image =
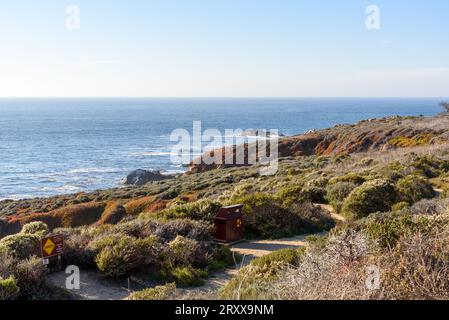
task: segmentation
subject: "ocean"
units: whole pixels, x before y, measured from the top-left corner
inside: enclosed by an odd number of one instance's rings
[[[161,170],[166,173],[184,172],[185,168],[171,163],[170,156],[174,142],[170,142],[170,133],[176,129],[185,129],[192,132],[193,121],[202,121],[202,129],[217,129],[224,133],[224,129],[277,129],[281,134],[292,135],[345,123],[352,123],[364,119],[396,115],[434,115],[440,112],[439,99],[248,99],[97,99],[0,99],[0,199],[15,199],[41,197],[120,186],[120,180],[135,169]]]

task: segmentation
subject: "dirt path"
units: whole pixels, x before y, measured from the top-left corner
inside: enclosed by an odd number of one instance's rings
[[[302,235],[293,237],[274,240],[263,240],[247,241],[233,245],[231,249],[234,252],[246,257],[250,259],[263,256],[277,250],[290,248],[294,249],[307,246],[306,238],[311,235],[322,236],[326,234],[326,231],[321,233]],[[332,206],[323,204],[314,204],[315,206],[319,206],[325,211],[327,211],[332,218],[337,221],[341,222],[345,222],[348,220],[343,216],[336,213]]]
[[[74,299],[79,300],[121,300],[127,297],[129,294],[127,287],[127,281],[118,282],[106,280],[99,276],[99,273],[91,271],[84,271],[80,270],[80,290],[67,290]],[[46,278],[48,283],[56,287],[64,289],[66,288],[66,278],[67,276],[64,271],[53,273]]]
[[[233,268],[223,270],[212,275],[203,286],[194,288],[177,289],[177,296],[188,300],[190,296],[196,298],[202,295],[206,295],[206,298],[216,298],[218,290],[224,286],[238,273],[239,269],[248,264],[252,260],[278,250],[290,248],[291,249],[295,249],[307,246],[306,239],[308,235],[294,237],[274,240],[263,240],[247,241],[236,244],[231,247],[231,251],[236,254],[241,256],[242,261]],[[322,235],[326,233],[320,233],[318,235]]]
[[[294,249],[307,246],[306,238],[311,235],[302,235],[288,238],[273,240],[261,240],[247,241],[236,244],[231,247],[231,251],[242,256],[242,262],[232,268],[221,271],[214,274],[209,278],[203,286],[196,288],[177,289],[177,296],[182,297],[188,297],[189,295],[198,296],[198,294],[211,294],[210,297],[216,296],[216,292],[228,282],[231,278],[237,274],[239,269],[250,262],[252,259],[266,255],[277,250],[289,248]],[[104,279],[96,272],[90,271],[81,271],[81,281],[80,290],[74,290],[70,292],[74,299],[87,300],[121,300],[126,298],[129,294],[127,280],[117,281],[112,281]],[[67,275],[64,271],[51,274],[47,277],[47,281],[52,285],[61,288],[65,288],[65,283]],[[336,214],[330,205],[316,204],[328,212],[335,220],[343,222],[347,220],[343,216]],[[321,236],[327,233],[312,234]],[[135,289],[131,281],[131,290]],[[147,287],[151,287],[150,283]]]
[[[268,254],[274,251],[284,249],[295,249],[307,246],[306,239],[309,235],[302,235],[289,238],[280,239],[274,240],[266,240],[246,241],[232,246],[231,250],[236,253],[237,253],[250,260],[254,258],[260,257]]]
[[[274,240],[269,240],[247,241],[234,245],[230,250],[235,253],[242,256],[242,262],[238,264],[235,268],[229,268],[211,275],[203,286],[196,288],[177,289],[177,295],[181,297],[190,294],[197,295],[203,293],[217,292],[222,287],[234,276],[237,274],[239,269],[250,262],[252,259],[263,256],[277,250],[289,248],[297,248],[307,246],[305,240],[307,236],[298,236],[290,238]],[[126,280],[120,281],[112,281],[104,279],[96,272],[90,271],[81,271],[80,274],[81,279],[80,290],[73,290],[69,291],[74,299],[85,300],[121,300],[126,298],[129,294]],[[47,282],[52,285],[61,288],[65,288],[66,275],[64,271],[50,274],[47,278]]]
[[[334,220],[342,222],[346,222],[347,220],[345,217],[335,212],[334,208],[330,205],[322,204],[314,204],[317,206],[321,207],[323,210],[328,211],[331,216]]]
[[[263,240],[247,241],[236,244],[231,247],[231,251],[242,256],[242,262],[233,269],[227,269],[211,276],[202,287],[196,288],[178,289],[178,295],[182,297],[188,297],[192,295],[197,297],[203,293],[206,294],[210,294],[212,298],[219,289],[225,285],[231,278],[237,274],[239,269],[250,262],[252,259],[269,254],[274,251],[288,248],[295,249],[307,246],[306,238],[313,235],[318,236],[322,236],[328,234],[325,232],[320,233],[304,235],[281,239],[273,240]],[[343,216],[336,213],[332,206],[323,204],[313,204],[316,206],[320,206],[323,210],[327,211],[334,220],[341,222],[345,222],[348,220]]]

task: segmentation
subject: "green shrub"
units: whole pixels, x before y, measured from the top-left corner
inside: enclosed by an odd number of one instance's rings
[[[299,264],[299,258],[304,254],[304,249],[282,249],[273,252],[269,254],[255,259],[251,261],[251,265],[260,267],[264,266],[268,266],[268,267],[277,263],[282,263],[295,266]]]
[[[170,241],[176,238],[178,235],[181,236],[199,241],[212,241],[215,230],[214,224],[208,222],[202,221],[198,221],[187,219],[176,219],[163,222],[154,222],[153,227],[153,233],[166,241]]]
[[[280,189],[275,196],[281,203],[287,206],[291,204],[299,201],[300,194],[302,190],[302,186],[296,185],[290,185]],[[247,205],[247,210],[252,207],[256,207],[264,205],[271,203],[274,199],[270,195],[260,194],[248,196],[238,202]]]
[[[364,177],[354,173],[348,173],[348,174],[340,176],[335,177],[329,180],[329,185],[335,184],[341,182],[348,182],[360,185],[366,182],[366,180]]]
[[[129,221],[123,221],[111,227],[110,234],[119,234],[136,238],[143,238],[152,234],[153,233],[149,228],[152,222],[147,220],[139,219],[133,219]]]
[[[17,297],[19,292],[19,288],[14,277],[9,277],[5,279],[0,278],[0,300],[13,300]]]
[[[278,204],[273,203],[271,204],[265,204],[251,209],[251,211],[245,210],[244,219],[245,232],[248,237],[253,238],[279,238],[287,235],[291,235],[295,233],[296,226],[292,223],[296,222],[297,215],[285,209]]]
[[[180,195],[180,191],[176,186],[175,188],[171,188],[157,195],[157,198],[161,200],[170,200],[174,199]]]
[[[404,209],[406,209],[410,207],[410,204],[407,202],[402,201],[404,202],[399,202],[393,205],[392,207],[392,211],[394,212],[398,212]]]
[[[312,235],[306,238],[306,240],[309,246],[308,249],[311,250],[321,250],[325,248],[329,241],[329,237],[328,236],[324,236]]]
[[[233,266],[240,261],[240,257],[232,253],[231,249],[227,246],[223,245],[217,245],[214,249],[212,254],[209,260],[207,268],[209,271],[213,271],[222,269],[229,266]]]
[[[311,187],[326,188],[329,182],[329,179],[326,177],[320,177],[309,181],[307,184],[307,185]]]
[[[328,211],[324,210],[321,206],[316,206],[310,203],[303,203],[299,204],[294,204],[287,209],[292,212],[296,215],[296,230],[293,234],[307,234],[328,231],[335,227],[335,222],[333,218],[329,215]]]
[[[379,179],[377,180],[373,180],[365,183],[351,192],[343,204],[342,212],[350,218],[362,218],[376,212],[384,212],[389,211],[396,200],[396,192],[394,186],[386,180]]]
[[[5,251],[12,255],[15,259],[24,259],[28,258],[33,255],[40,255],[40,237],[36,235],[32,234],[26,234],[18,233],[20,234],[11,235],[4,238],[0,240],[0,248],[2,248],[0,251]]]
[[[176,266],[186,266],[199,263],[200,261],[204,262],[205,258],[201,249],[198,242],[194,240],[182,237],[183,236],[178,236],[168,244],[167,253],[167,258],[171,265]]]
[[[194,268],[190,266],[184,267],[177,267],[172,270],[171,271],[168,279],[175,281],[177,285],[185,287],[194,286],[200,286],[204,284],[204,280],[208,275],[206,271],[199,269]]]
[[[331,184],[327,187],[326,198],[328,202],[336,211],[336,212],[340,212],[344,201],[354,189],[358,187],[358,185],[354,183],[350,182],[336,182],[338,183]]]
[[[46,235],[50,232],[48,227],[45,223],[37,221],[36,222],[32,222],[27,224],[22,227],[21,233],[24,234],[34,235],[42,237]]]
[[[121,242],[127,242],[132,243],[135,239],[134,237],[117,233],[105,233],[107,234],[100,235],[92,239],[88,244],[89,249],[90,249],[97,253],[108,247],[112,247]]]
[[[245,232],[248,237],[263,238],[278,238],[295,235],[322,231],[330,229],[335,226],[333,219],[322,211],[319,207],[316,207],[309,203],[296,203],[286,207],[274,201],[244,210],[244,220]]]
[[[157,286],[154,288],[147,289],[135,292],[130,295],[127,299],[128,300],[166,300],[170,299],[175,292],[176,290],[176,284],[174,283],[170,283],[172,284],[168,284],[161,286]]]
[[[93,248],[89,246],[91,242],[96,236],[93,231],[92,233],[92,228],[84,228],[82,229],[64,229],[54,230],[56,232],[64,234],[64,252],[62,256],[63,263],[67,265],[76,265],[82,268],[89,269],[95,267],[95,263],[94,259],[97,252]]]
[[[377,163],[377,161],[371,158],[364,158],[357,162],[356,165],[359,167],[368,167],[373,165]]]
[[[0,284],[0,300],[5,299],[32,300],[40,300],[48,298],[48,288],[45,282],[45,276],[46,266],[42,264],[42,259],[35,256],[24,260],[15,259],[9,254],[5,252],[0,253],[0,282],[3,280],[4,287]]]
[[[207,221],[211,221],[215,215],[222,206],[221,203],[207,199],[203,199],[198,201],[191,203],[184,204],[172,207],[156,213],[155,217],[162,220],[183,219],[203,220]],[[145,214],[141,217],[145,218]]]
[[[44,276],[46,271],[46,266],[42,264],[42,259],[35,256],[21,261],[16,264],[12,272],[16,280],[17,284],[20,289],[20,299],[34,300],[43,299],[47,298],[47,288],[45,282]]]
[[[287,205],[281,202],[281,196],[278,194],[274,196],[268,194],[258,193],[243,198],[238,201],[244,205],[243,211],[244,215],[245,232],[248,237],[260,238],[278,238],[306,233],[316,232],[330,229],[335,226],[334,221],[319,208],[314,206],[308,202],[294,202]]]
[[[395,246],[398,240],[402,237],[407,237],[419,231],[424,233],[428,233],[440,224],[444,224],[448,222],[447,219],[443,220],[433,219],[426,216],[413,216],[406,213],[379,213],[371,216],[364,222],[364,230],[370,237],[378,242],[383,248],[391,248]]]
[[[311,187],[305,187],[300,193],[299,198],[299,202],[303,202],[322,203],[326,203],[325,198],[326,194],[326,190],[324,188],[309,186]]]
[[[235,203],[238,203],[244,205],[243,211],[247,213],[252,212],[253,208],[261,207],[267,205],[278,202],[279,194],[276,197],[272,195],[264,193],[254,193],[235,200]],[[291,187],[290,189],[285,191],[285,193],[291,195],[297,190],[296,187]]]
[[[350,156],[346,154],[341,154],[334,156],[332,159],[332,163],[335,164],[339,164],[344,162],[349,159],[350,159]]]
[[[414,225],[412,216],[405,214],[383,214],[379,213],[373,215],[369,217],[365,223],[364,230],[370,237],[378,242],[382,247],[386,248],[394,246],[401,236],[411,231]]]
[[[436,157],[428,155],[424,155],[416,158],[410,165],[415,168],[420,171],[419,172],[423,174],[429,178],[433,178],[439,176],[443,172],[447,172],[449,168],[448,161],[442,160]]]
[[[387,165],[383,167],[379,170],[383,177],[388,180],[391,181],[395,182],[402,178],[408,174],[407,170],[411,169],[407,166],[398,161],[394,161],[387,164]]]
[[[62,223],[62,214],[59,210],[55,210],[55,212],[59,212],[58,215],[51,213],[46,212],[44,213],[34,213],[18,218],[18,222],[19,221],[21,226],[22,226],[29,223],[37,221],[40,221],[46,224],[49,228],[50,229],[61,227]]]
[[[128,237],[124,237],[117,242],[113,241],[109,242],[106,239],[101,245],[102,249],[95,258],[98,269],[106,276],[115,278],[127,275],[127,274],[145,266],[154,263],[156,259],[155,248],[156,239],[151,237],[144,239],[133,239]]]
[[[423,199],[428,199],[433,198],[435,194],[432,186],[427,179],[419,176],[408,176],[401,179],[397,182],[396,186],[400,199],[405,202],[412,204],[417,202]]]

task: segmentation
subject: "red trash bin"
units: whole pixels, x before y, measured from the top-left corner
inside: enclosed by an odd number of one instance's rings
[[[229,243],[239,241],[244,239],[243,212],[243,205],[239,204],[221,208],[214,219],[216,230],[215,240],[220,242]]]

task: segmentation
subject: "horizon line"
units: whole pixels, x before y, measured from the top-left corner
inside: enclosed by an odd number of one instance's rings
[[[175,100],[180,99],[230,99],[228,100],[237,99],[449,99],[449,96],[389,96],[320,96],[249,96],[238,96],[232,97],[210,96],[187,96],[183,97],[155,96],[0,96],[0,100],[5,99],[171,99]]]

